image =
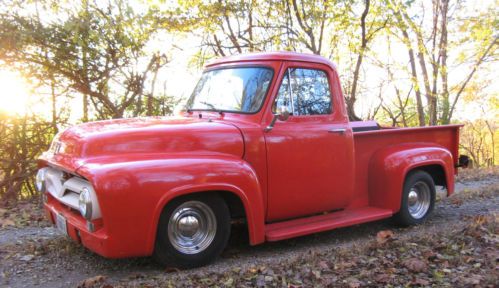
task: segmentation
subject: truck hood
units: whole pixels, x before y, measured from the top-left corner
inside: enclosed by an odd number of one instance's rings
[[[238,128],[229,123],[184,117],[148,117],[144,118],[121,119],[92,122],[74,126],[59,134],[54,140],[49,151],[41,158],[51,162],[65,162],[67,168],[76,169],[90,159],[103,156],[108,157],[118,155],[168,153],[208,154],[221,153],[242,157],[244,150],[243,138]]]

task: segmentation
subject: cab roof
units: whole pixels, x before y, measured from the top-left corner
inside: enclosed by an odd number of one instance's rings
[[[208,68],[222,64],[226,64],[243,62],[258,61],[286,61],[307,62],[324,64],[329,66],[336,71],[336,66],[329,60],[319,55],[302,53],[292,52],[260,52],[258,53],[254,53],[242,54],[220,58],[213,61],[209,63],[206,67]]]

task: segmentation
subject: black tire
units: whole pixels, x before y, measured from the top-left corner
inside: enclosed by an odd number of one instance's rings
[[[434,180],[427,172],[419,170],[409,172],[406,177],[403,188],[400,211],[394,216],[394,220],[399,224],[403,226],[416,225],[425,222],[434,209],[436,196]],[[417,196],[415,202],[413,197],[409,200],[411,192],[412,197],[416,192]],[[417,192],[419,191],[423,191],[427,188],[428,192]],[[418,203],[426,203],[429,201],[428,205]],[[426,207],[418,210],[419,207]],[[423,195],[429,196],[427,198]]]
[[[230,212],[224,200],[217,194],[211,193],[207,194],[192,195],[176,198],[166,205],[160,217],[158,226],[154,253],[153,257],[162,265],[184,269],[198,267],[205,265],[213,261],[219,256],[226,246],[230,235]],[[175,249],[175,245],[170,240],[170,236],[176,244],[181,242],[175,242],[175,236],[172,236],[172,230],[179,231],[183,231],[179,228],[170,229],[170,227],[180,227],[173,224],[169,225],[171,217],[174,224],[176,218],[172,218],[173,213],[179,208],[191,205],[191,203],[196,203],[196,205],[201,205],[205,208],[208,207],[212,212],[214,217],[204,217],[216,220],[216,229],[206,229],[211,231],[216,230],[214,237],[208,245],[199,252],[193,251],[186,253],[182,252],[183,247]],[[198,249],[198,246],[193,245],[191,249]],[[183,211],[182,209],[177,211]]]

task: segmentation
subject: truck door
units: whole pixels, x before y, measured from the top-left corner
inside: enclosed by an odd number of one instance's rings
[[[338,103],[334,97],[342,97],[337,76],[325,65],[287,62],[281,71],[279,89],[272,102],[269,113],[275,114],[286,109],[291,114],[286,121],[277,121],[272,128],[265,133],[267,152],[268,178],[268,195],[267,222],[309,215],[344,208],[349,204],[352,193],[354,160],[353,153],[353,137],[343,107],[335,107]]]

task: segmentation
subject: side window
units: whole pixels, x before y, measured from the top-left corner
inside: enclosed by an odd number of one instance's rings
[[[275,113],[279,113],[285,110],[291,113],[293,111],[291,99],[291,88],[289,78],[289,70],[287,70],[285,74],[280,87],[278,93],[276,100],[273,107],[272,108],[272,112]]]
[[[331,96],[329,83],[327,75],[324,71],[312,69],[294,68],[288,69],[280,87],[273,112],[278,112],[287,109],[293,115],[315,115],[330,114],[332,110],[331,103]]]

